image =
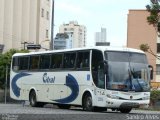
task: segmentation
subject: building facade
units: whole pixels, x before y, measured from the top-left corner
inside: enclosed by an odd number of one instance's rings
[[[101,32],[96,32],[95,35],[95,45],[98,46],[110,46],[110,44],[111,43],[107,42],[107,35],[106,28],[101,28]]]
[[[61,33],[57,33],[55,38],[54,41],[54,48],[55,50],[64,49],[71,49],[72,47],[72,41],[73,39],[72,34]]]
[[[19,49],[25,49],[24,44],[32,43],[33,44],[40,44],[47,39],[50,39],[50,34],[49,36],[50,30],[50,18],[51,4],[51,0],[0,0],[0,44],[3,44],[4,46],[4,51],[6,51],[12,48]],[[48,45],[44,47],[49,47]]]
[[[85,47],[86,45],[86,27],[83,25],[78,25],[78,22],[74,21],[70,21],[72,22],[69,22],[69,24],[65,24],[61,25],[59,29],[59,33],[65,33],[69,35],[72,39],[72,48],[74,48]]]
[[[128,18],[128,22],[127,39],[127,47],[136,48],[136,49],[140,49],[140,45],[143,44],[148,44],[153,53],[157,54],[158,56],[157,49],[157,44],[159,44],[160,42],[160,40],[158,39],[156,31],[153,25],[149,25],[147,21],[147,16],[151,15],[150,14],[148,11],[144,10],[129,10]],[[156,59],[156,57],[147,52],[147,54],[146,52],[148,58],[149,64],[151,64],[153,66],[154,70],[154,78],[153,80],[157,82],[160,82],[160,60]]]

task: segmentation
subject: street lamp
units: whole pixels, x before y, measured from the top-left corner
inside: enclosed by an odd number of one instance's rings
[[[34,43],[29,43],[25,41],[20,43],[24,45],[23,47],[24,51],[25,49],[26,44],[32,44]]]

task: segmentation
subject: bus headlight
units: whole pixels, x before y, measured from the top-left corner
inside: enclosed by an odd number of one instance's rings
[[[119,99],[119,97],[115,95],[111,95],[107,94],[107,97],[113,99]]]

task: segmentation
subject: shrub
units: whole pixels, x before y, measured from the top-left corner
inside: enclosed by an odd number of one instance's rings
[[[158,100],[160,100],[160,90],[153,90],[151,91],[150,100],[151,106],[155,106],[154,105]]]

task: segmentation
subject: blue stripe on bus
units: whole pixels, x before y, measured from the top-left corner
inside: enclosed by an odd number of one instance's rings
[[[52,101],[55,101],[59,103],[69,103],[75,100],[77,97],[79,93],[79,87],[78,83],[74,77],[70,74],[69,73],[67,77],[66,75],[66,86],[67,86],[71,89],[71,93],[68,97],[60,99],[54,100]]]
[[[15,75],[12,80],[11,84],[12,88],[12,90],[15,96],[18,97],[20,96],[20,89],[17,85],[17,82],[20,78],[31,75],[32,74],[24,73],[20,73],[16,75]]]

